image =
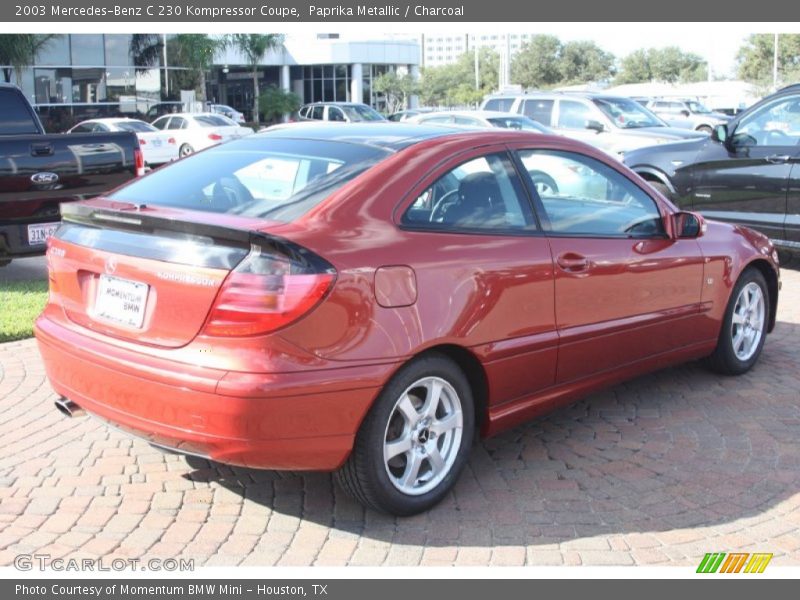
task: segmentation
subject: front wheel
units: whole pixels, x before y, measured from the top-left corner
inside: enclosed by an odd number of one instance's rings
[[[733,290],[725,314],[717,346],[714,353],[709,358],[708,362],[712,369],[723,374],[738,375],[747,372],[756,363],[764,345],[768,321],[769,292],[764,276],[757,269],[749,268],[742,273]]]
[[[453,486],[468,457],[473,438],[475,423],[473,397],[468,381],[459,367],[445,356],[432,354],[414,360],[401,369],[384,388],[358,432],[351,456],[336,476],[341,486],[363,504],[380,511],[402,516],[423,512],[441,501]]]

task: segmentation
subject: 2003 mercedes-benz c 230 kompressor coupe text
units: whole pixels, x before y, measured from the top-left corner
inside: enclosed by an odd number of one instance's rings
[[[48,245],[50,300],[35,328],[48,375],[65,413],[80,408],[160,447],[236,465],[283,470],[337,470],[337,480],[365,505],[402,516],[428,509],[449,492],[467,459],[475,435],[492,435],[603,386],[681,361],[704,358],[718,371],[734,375],[752,368],[775,321],[780,276],[776,255],[767,238],[746,228],[713,222],[677,209],[624,166],[589,146],[560,137],[501,130],[468,131],[413,125],[297,124],[262,133],[191,156],[94,200],[64,206],[63,224]]]

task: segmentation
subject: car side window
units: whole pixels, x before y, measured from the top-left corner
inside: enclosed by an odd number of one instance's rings
[[[328,106],[328,121],[346,121],[344,114],[341,109],[335,106]]]
[[[649,195],[619,172],[593,158],[572,152],[530,149],[519,151],[518,156],[538,196],[552,233],[566,235],[606,237],[662,237],[665,233],[661,216],[656,203]]]
[[[316,120],[322,120],[324,115],[324,105],[317,105],[312,108],[310,112],[309,117]]]
[[[158,129],[163,130],[165,129],[170,119],[170,117],[164,117],[159,119],[158,119],[153,122],[152,125]]]
[[[795,95],[779,98],[761,108],[741,121],[734,132],[732,139],[733,146],[796,146],[800,140],[800,96]]]
[[[93,131],[92,124],[83,123],[76,126],[72,128],[71,133],[85,133]]]
[[[554,100],[544,100],[528,99],[524,101],[523,108],[523,114],[536,121],[545,125],[550,126],[551,122]]]
[[[569,100],[560,100],[558,114],[557,127],[569,129],[585,129],[588,120],[592,119],[593,115],[592,110],[586,105],[580,102]]]
[[[480,126],[481,124],[479,120],[473,118],[460,116],[454,116],[453,119],[455,124],[469,126]]]
[[[535,221],[522,185],[507,155],[498,153],[475,158],[463,163],[446,173],[419,195],[402,217],[402,224],[444,231],[471,230],[505,232],[518,232],[536,229]]]

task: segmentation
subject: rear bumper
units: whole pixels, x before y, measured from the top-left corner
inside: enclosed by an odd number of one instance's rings
[[[204,456],[220,462],[256,468],[296,470],[332,470],[340,467],[350,453],[358,428],[392,365],[374,365],[280,374],[238,373],[191,366],[128,350],[81,335],[42,315],[36,323],[35,333],[48,377],[56,392],[118,428],[157,445],[188,454]]]

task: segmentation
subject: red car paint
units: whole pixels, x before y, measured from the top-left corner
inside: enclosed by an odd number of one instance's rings
[[[599,151],[566,138],[497,130],[454,133],[410,144],[355,178],[299,219],[284,223],[150,206],[140,208],[139,213],[244,230],[262,231],[310,250],[336,268],[335,282],[321,301],[297,321],[264,335],[229,337],[208,334],[204,325],[228,270],[190,267],[102,251],[51,238],[48,253],[51,288],[49,303],[35,326],[48,377],[56,391],[91,413],[156,444],[232,464],[266,468],[333,470],[347,459],[360,424],[383,386],[404,363],[429,349],[439,349],[456,359],[470,378],[477,401],[482,435],[491,435],[567,403],[593,390],[661,367],[706,356],[714,350],[731,288],[744,267],[753,263],[763,270],[773,289],[769,329],[774,325],[779,273],[769,240],[750,230],[708,221],[706,232],[696,239],[677,238],[670,216],[678,210],[625,167]],[[441,175],[469,158],[516,148],[550,148],[588,155],[629,178],[654,199],[664,218],[667,239],[608,239],[527,235],[501,235],[415,231],[399,225],[404,210]],[[149,303],[143,328],[133,334],[93,318],[87,308],[96,294],[97,278],[113,264],[115,275],[151,284],[155,300]],[[130,215],[130,205],[98,199],[83,205]],[[207,286],[186,286],[185,276],[201,278]]]

